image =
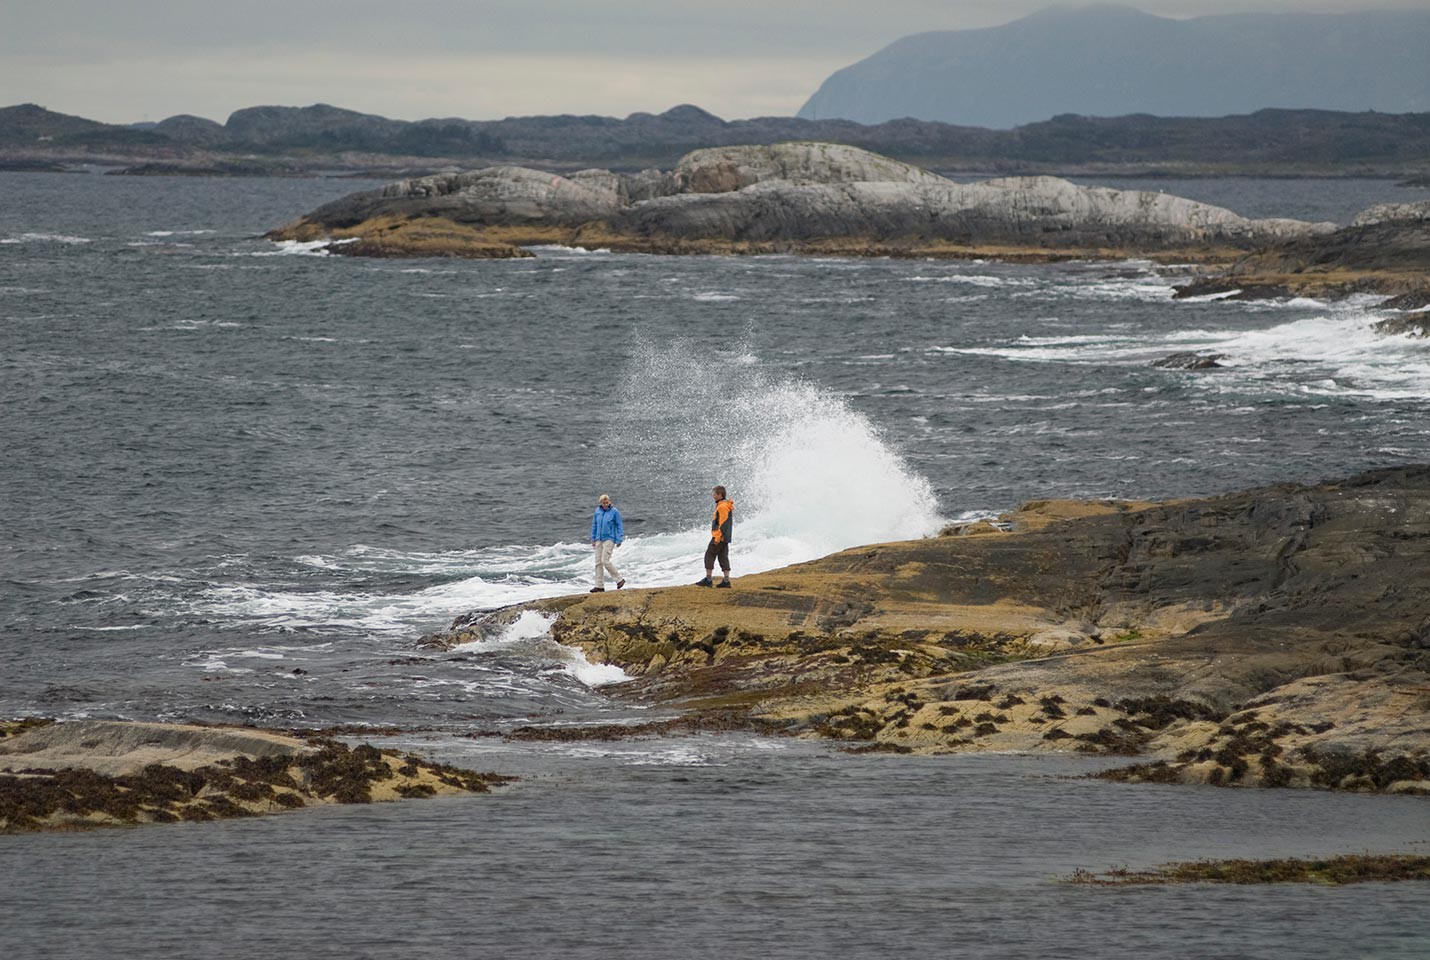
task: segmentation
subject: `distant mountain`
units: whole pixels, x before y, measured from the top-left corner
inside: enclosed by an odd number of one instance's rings
[[[364,170],[380,174],[509,163],[565,171],[594,166],[633,169],[670,166],[680,156],[698,148],[814,140],[847,144],[945,171],[1025,173],[1304,174],[1423,176],[1430,167],[1430,112],[1410,114],[1281,110],[1218,118],[1168,118],[1139,115],[1105,118],[1063,115],[1007,131],[907,119],[866,126],[850,121],[774,117],[729,121],[685,104],[659,114],[636,113],[624,118],[562,115],[475,121],[456,118],[400,121],[321,104],[305,107],[262,106],[235,111],[224,124],[186,114],[142,126],[104,124],[27,105],[0,109],[0,166],[99,163],[152,174],[267,175],[295,176],[316,171]]]
[[[1172,20],[1125,7],[1101,5],[1077,8],[1054,7],[999,27],[910,35],[829,77],[798,113],[799,117],[878,123],[901,117],[1004,129],[1068,113],[1107,117],[1141,113],[1183,117],[1223,116],[1269,108],[1310,108],[1354,111],[1413,112],[1430,110],[1430,11],[1342,14],[1235,14]]]
[[[0,145],[24,145],[43,144],[59,138],[106,129],[108,125],[99,122],[47,110],[35,104],[27,103],[0,108]]]

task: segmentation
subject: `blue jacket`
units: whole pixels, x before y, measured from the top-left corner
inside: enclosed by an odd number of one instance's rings
[[[619,510],[613,506],[609,508],[597,507],[594,514],[592,523],[591,538],[592,542],[609,540],[619,545],[624,541],[623,523]]]

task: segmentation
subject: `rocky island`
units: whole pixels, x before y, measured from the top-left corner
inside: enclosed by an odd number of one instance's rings
[[[846,741],[852,750],[933,753],[977,751],[1066,751],[1137,758],[1103,775],[1128,780],[1321,788],[1430,794],[1430,465],[1383,470],[1317,486],[1282,485],[1204,499],[1155,503],[1050,501],[1030,503],[1001,520],[948,529],[939,537],[856,548],[815,561],[740,579],[730,592],[685,587],[563,597],[461,618],[426,644],[444,648],[494,635],[529,610],[550,617],[552,637],[635,675],[623,695],[685,709],[681,729],[738,727]],[[561,729],[564,738],[659,734],[659,724],[638,728]]]
[[[409,179],[342,198],[268,234],[271,240],[328,241],[330,251],[347,255],[501,257],[527,256],[532,245],[557,244],[651,253],[803,253],[965,258],[982,257],[1036,261],[1152,255],[1169,260],[1226,263],[1260,246],[1330,234],[1335,226],[1284,219],[1249,220],[1228,210],[1166,194],[1080,186],[1054,177],[1010,177],[965,184],[858,148],[829,143],[797,142],[702,149],[687,154],[670,170],[628,174],[593,169],[562,175],[516,166],[494,166],[468,172]]]

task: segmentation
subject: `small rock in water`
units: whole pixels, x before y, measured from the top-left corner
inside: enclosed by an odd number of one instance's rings
[[[1372,329],[1377,333],[1384,335],[1394,335],[1403,336],[1414,339],[1425,339],[1430,338],[1430,311],[1424,311],[1385,319],[1372,324]]]
[[[1152,366],[1160,368],[1195,370],[1218,368],[1224,366],[1219,361],[1227,358],[1225,354],[1200,354],[1190,351],[1184,351],[1171,354],[1159,360],[1153,361]]]

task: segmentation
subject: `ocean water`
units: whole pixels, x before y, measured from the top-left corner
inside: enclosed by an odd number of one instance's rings
[[[86,956],[151,947],[150,955],[219,956],[298,945],[310,956],[393,955],[410,944],[450,957],[497,949],[522,955],[886,956],[915,947],[1005,956],[1071,951],[1150,956],[1423,956],[1428,940],[1410,891],[1386,886],[1348,891],[1071,890],[1051,882],[1058,872],[1211,855],[1423,849],[1430,832],[1423,805],[1402,799],[1144,788],[1065,779],[1088,762],[1000,757],[935,760],[848,757],[825,745],[714,736],[621,745],[531,746],[478,737],[522,724],[647,719],[611,685],[621,673],[552,644],[535,616],[493,641],[436,654],[413,644],[460,612],[588,589],[592,564],[586,536],[596,496],[609,491],[626,517],[628,540],[615,557],[633,587],[698,578],[712,484],[724,483],[736,502],[736,577],[863,543],[914,537],[1036,497],[1182,497],[1286,480],[1316,480],[1430,457],[1430,343],[1376,336],[1377,303],[1170,301],[1173,279],[1142,262],[1050,265],[802,258],[664,258],[545,247],[521,262],[375,261],[321,255],[313,245],[267,243],[260,232],[366,183],[2,174],[0,186],[0,714],[217,721],[309,728],[344,722],[401,729],[400,744],[528,778],[500,796],[297,815],[247,823],[3,840],[0,858],[17,878],[0,932],[8,956]],[[1354,205],[1409,196],[1388,182],[1235,181],[1257,210],[1341,221]],[[1150,361],[1182,349],[1226,353],[1225,369],[1198,373],[1153,369]]]

